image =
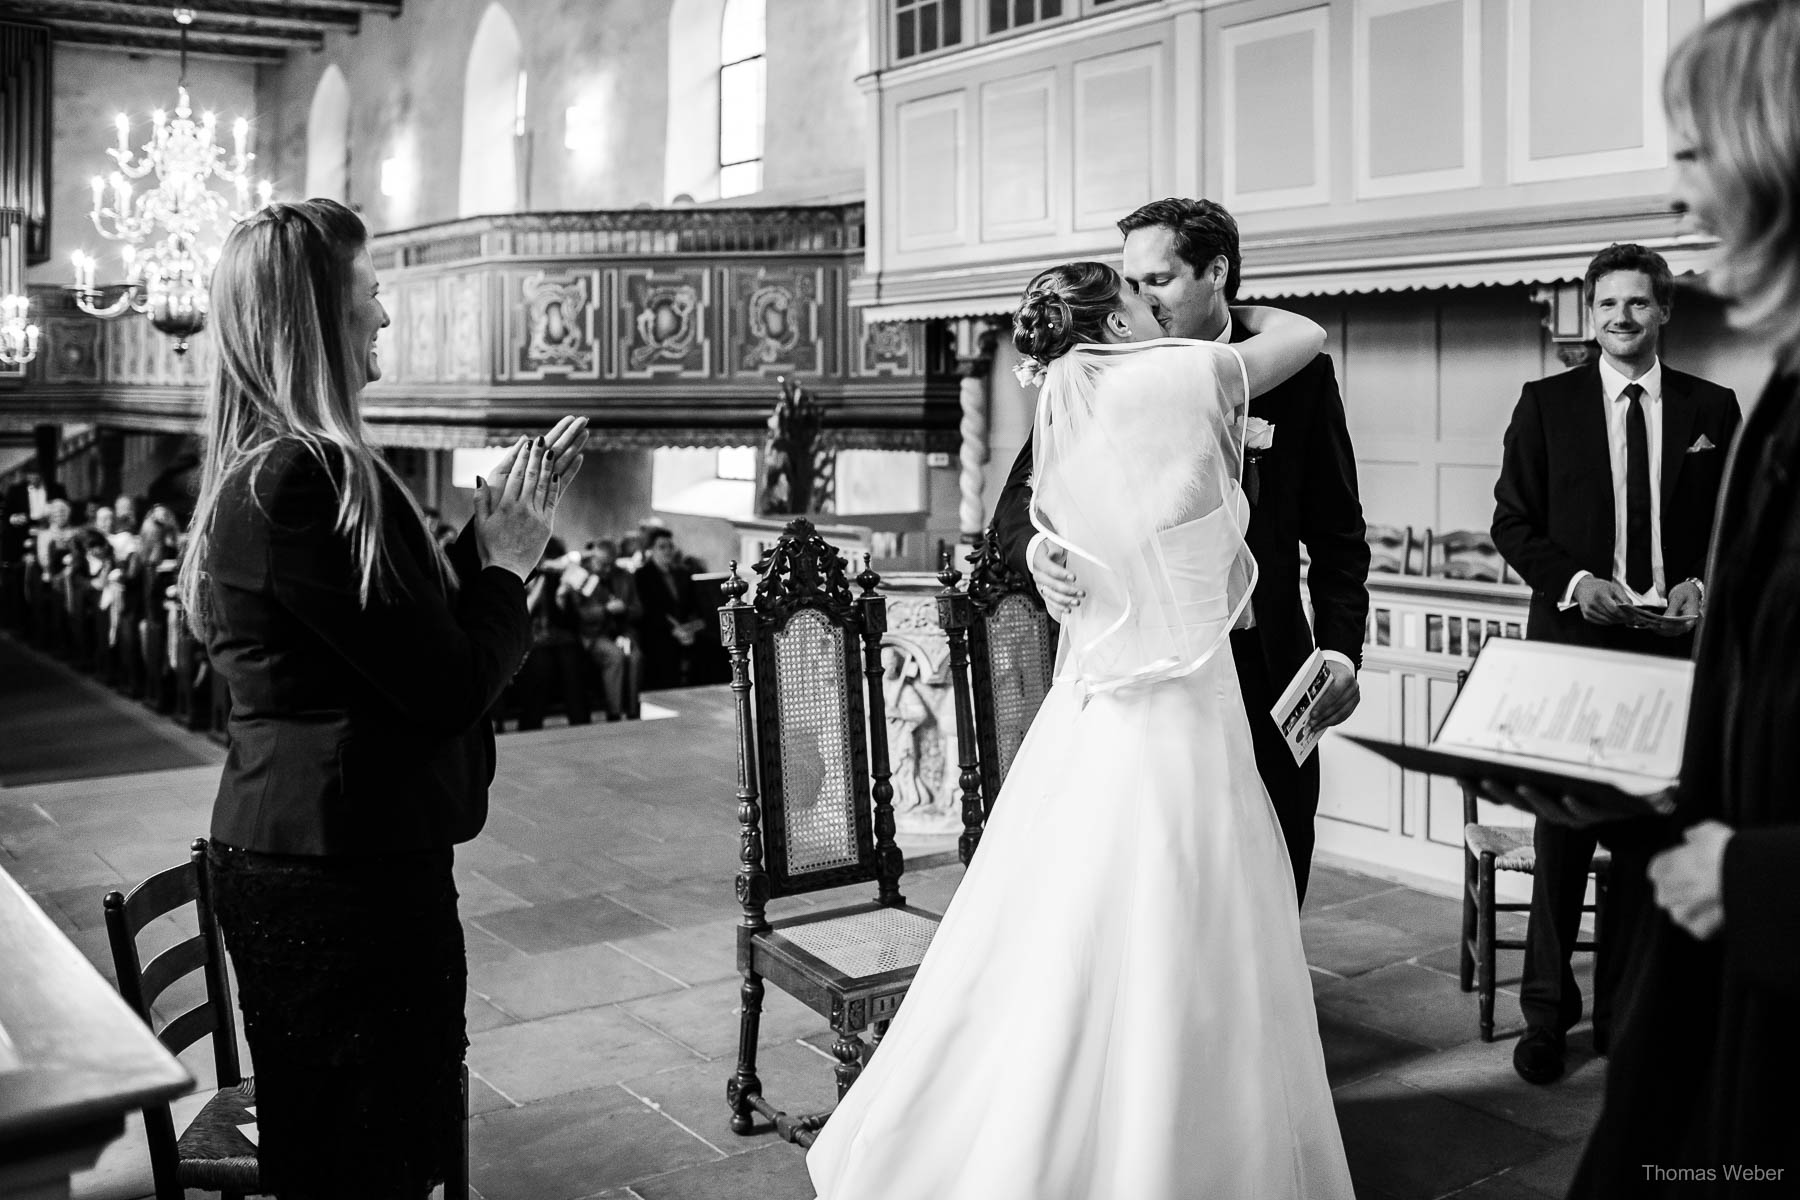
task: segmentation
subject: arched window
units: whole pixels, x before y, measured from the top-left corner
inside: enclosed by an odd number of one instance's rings
[[[764,0],[726,0],[720,38],[719,107],[719,188],[721,199],[750,194],[762,189],[766,78]]]
[[[330,64],[317,84],[309,111],[307,126],[305,197],[310,198],[327,198],[348,204],[349,198],[350,142],[350,97],[346,78],[336,64]]]
[[[458,216],[518,211],[521,206],[517,155],[526,89],[521,42],[514,22],[500,3],[489,4],[478,26],[469,52],[464,83],[464,106]]]

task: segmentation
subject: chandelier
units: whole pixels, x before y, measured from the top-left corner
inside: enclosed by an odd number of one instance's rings
[[[185,84],[187,28],[195,15],[191,8],[174,9],[181,30],[181,71],[173,119],[160,108],[151,115],[151,138],[135,157],[130,148],[131,120],[122,112],[116,117],[117,146],[107,151],[119,166],[109,178],[93,177],[91,218],[102,237],[122,242],[123,291],[108,303],[95,283],[97,259],[81,250],[73,254],[75,302],[82,311],[104,319],[130,311],[145,314],[156,329],[174,338],[176,354],[186,353],[189,338],[205,327],[210,279],[226,231],[250,213],[251,182],[247,171],[255,156],[247,152],[248,121],[239,117],[232,126],[233,150],[229,158],[217,139],[217,120],[210,110],[195,120]],[[259,202],[267,205],[273,186],[265,179],[256,186]],[[155,187],[136,193],[133,183],[154,175]],[[215,179],[232,192],[230,196],[214,186]]]
[[[38,326],[27,321],[28,297],[21,295],[8,294],[0,298],[0,365],[21,366],[36,358],[39,333]]]

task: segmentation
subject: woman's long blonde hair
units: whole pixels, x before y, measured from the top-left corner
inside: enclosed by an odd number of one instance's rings
[[[1719,289],[1733,298],[1732,324],[1769,340],[1783,369],[1800,369],[1800,0],[1752,0],[1717,16],[1683,41],[1671,56],[1664,75],[1664,102],[1671,125],[1696,138],[1704,170],[1719,198],[1715,232],[1722,242]]]
[[[329,469],[328,449],[336,447],[344,469],[330,472],[338,488],[337,531],[346,538],[359,569],[359,599],[392,595],[395,583],[390,553],[381,536],[384,508],[382,477],[392,479],[422,529],[426,526],[417,502],[367,440],[349,364],[362,348],[348,345],[347,322],[354,262],[368,236],[358,215],[329,199],[271,204],[235,227],[225,240],[211,283],[210,322],[219,352],[202,423],[202,477],[189,546],[180,571],[179,591],[191,628],[203,641],[210,633],[207,575],[212,521],[225,487],[247,487],[254,498],[257,471],[280,439],[295,439]],[[450,587],[456,577],[430,537],[441,575]]]

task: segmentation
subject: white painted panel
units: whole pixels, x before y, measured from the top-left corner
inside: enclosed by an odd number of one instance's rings
[[[1480,8],[1478,0],[1360,0],[1356,12],[1356,41],[1353,59],[1357,191],[1360,196],[1399,195],[1479,185],[1481,120]]]
[[[1491,527],[1494,510],[1493,487],[1499,475],[1498,452],[1493,466],[1440,464],[1437,469],[1437,498],[1438,522],[1432,527],[1440,532],[1459,530],[1487,530]]]
[[[1422,533],[1424,528],[1434,524],[1436,517],[1431,498],[1430,476],[1419,463],[1372,460],[1359,456],[1357,466],[1358,485],[1365,520],[1369,525],[1411,526]]]
[[[899,104],[895,116],[898,139],[896,173],[898,192],[897,244],[902,252],[956,245],[965,241],[962,164],[968,149],[964,144],[965,93],[954,92]]]
[[[1021,77],[991,82],[981,88],[981,219],[983,241],[1051,233],[1054,229],[1049,180],[1055,86],[1055,73],[1047,70]]]
[[[1329,202],[1328,69],[1329,10],[1322,7],[1227,27],[1222,33],[1224,202],[1229,209],[1244,211],[1321,204]]]
[[[1073,223],[1075,230],[1107,227],[1154,196],[1152,168],[1154,149],[1163,143],[1163,116],[1161,100],[1161,50],[1147,47],[1078,62],[1073,67],[1074,106]]]
[[[924,454],[912,451],[882,451],[846,449],[838,452],[834,477],[835,511],[839,516],[921,512],[926,508]]]
[[[1339,738],[1333,738],[1320,748],[1321,784],[1319,817],[1383,830],[1396,828],[1401,774],[1396,767],[1367,750]],[[1399,737],[1401,678],[1400,674],[1368,667],[1359,676],[1361,700],[1353,715],[1337,728],[1343,732],[1390,738]]]
[[[1349,428],[1355,445],[1382,438],[1422,439],[1428,442],[1434,439],[1438,390],[1438,350],[1436,316],[1430,305],[1372,298],[1352,318],[1346,337],[1345,398]]]
[[[1459,846],[1463,844],[1464,815],[1462,789],[1456,782],[1445,778],[1433,776],[1428,779],[1426,836],[1429,840],[1446,845]],[[1440,679],[1428,679],[1427,684],[1428,712],[1430,729],[1435,732],[1456,696],[1457,688],[1454,682]]]
[[[1658,0],[1508,0],[1508,130],[1510,175],[1515,183],[1661,168],[1666,165],[1666,125],[1660,109],[1660,74],[1669,48],[1668,4]],[[1596,58],[1595,47],[1606,47],[1604,58]]]

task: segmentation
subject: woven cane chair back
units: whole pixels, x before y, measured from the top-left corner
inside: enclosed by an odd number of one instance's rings
[[[985,810],[990,812],[1021,744],[1050,688],[1055,658],[1055,628],[1029,580],[1018,575],[1004,563],[991,530],[970,556],[969,594],[973,611],[969,632],[971,685]]]
[[[764,850],[771,898],[843,886],[877,878],[867,737],[867,702],[862,640],[864,616],[850,589],[844,559],[808,526],[802,535],[790,531],[757,569],[761,577],[754,604],[758,624],[752,654]]]

